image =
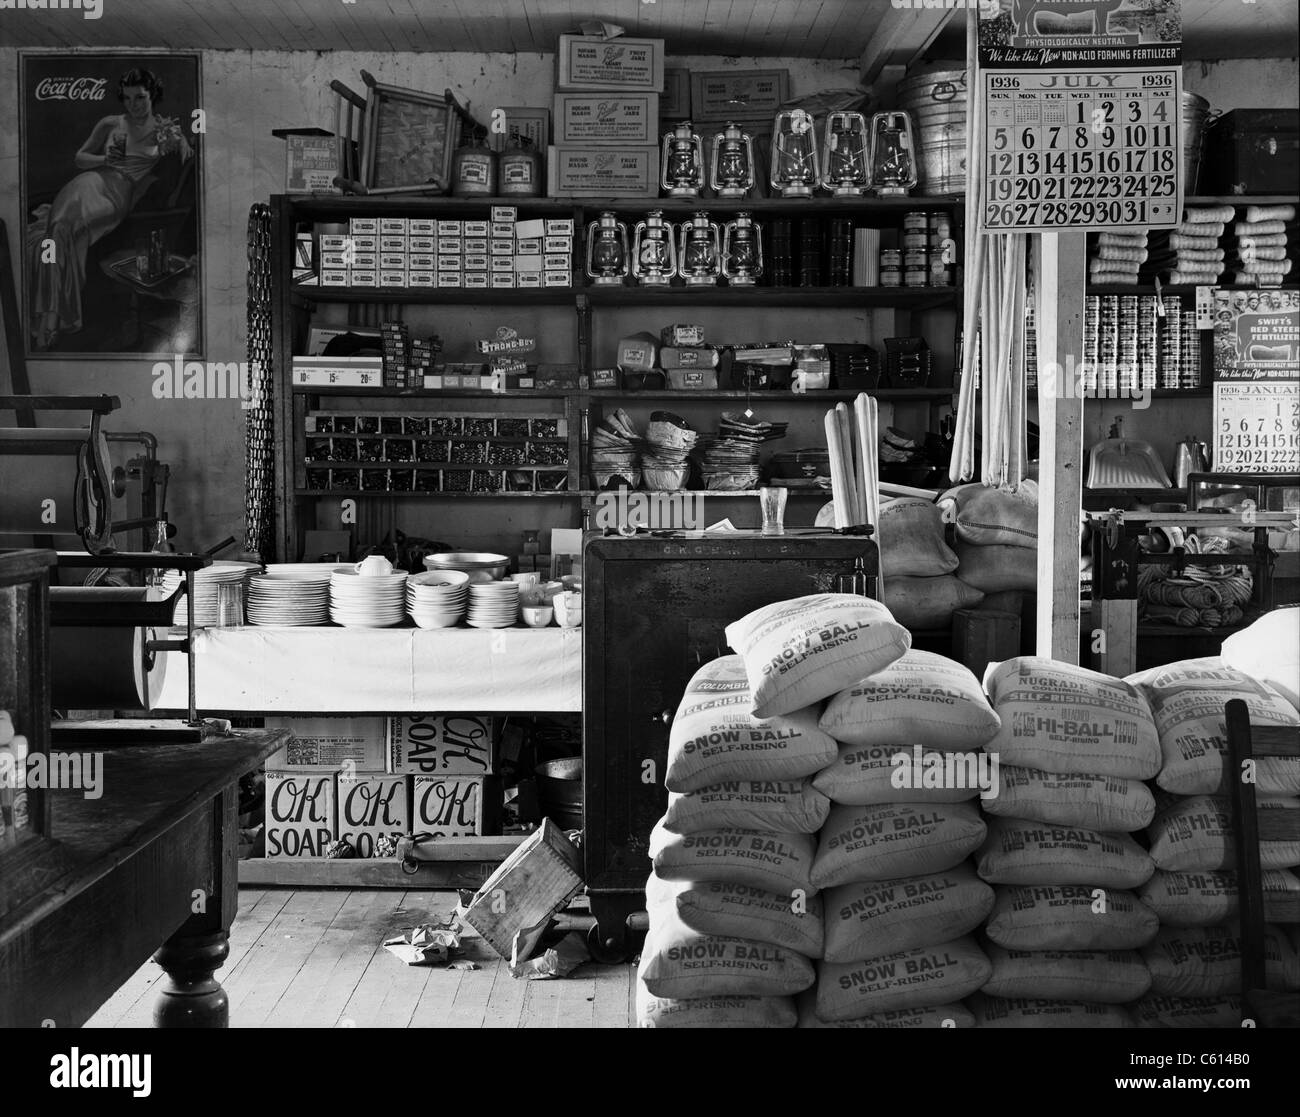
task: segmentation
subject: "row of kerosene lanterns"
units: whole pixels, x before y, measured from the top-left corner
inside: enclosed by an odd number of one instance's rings
[[[613,211],[605,211],[587,227],[586,276],[594,286],[619,286],[631,276],[640,286],[666,286],[679,277],[689,286],[715,286],[721,277],[734,286],[753,286],[764,272],[761,229],[750,213],[742,212],[720,226],[707,212],[698,212],[678,225],[666,220],[662,210],[650,211],[630,229]]]

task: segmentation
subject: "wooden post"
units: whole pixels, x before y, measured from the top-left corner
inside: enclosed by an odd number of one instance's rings
[[[1083,348],[1083,320],[1086,290],[1086,234],[1082,231],[1041,234],[1034,238],[1039,364],[1039,484],[1036,654],[1072,664],[1079,663],[1080,610],[1079,591],[1080,530],[1083,447],[1083,404],[1079,374]]]

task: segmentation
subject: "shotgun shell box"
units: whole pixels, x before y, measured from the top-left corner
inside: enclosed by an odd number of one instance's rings
[[[413,235],[408,237],[408,251],[413,252],[421,252],[432,253],[437,251],[437,237],[430,235]]]
[[[572,237],[561,235],[547,235],[543,241],[543,253],[572,253]]]
[[[463,286],[461,271],[449,271],[439,270],[437,273],[437,286],[440,288],[459,288]]]
[[[604,90],[630,90],[658,93],[663,91],[664,39],[620,37],[612,40],[578,34],[561,34],[557,51],[557,73],[556,88],[561,91]]]
[[[423,377],[423,388],[427,390],[442,390],[444,386],[444,378],[442,374],[430,374]]]
[[[513,255],[515,243],[513,237],[498,237],[489,240],[489,250],[491,254],[509,256]]]
[[[689,324],[674,324],[661,329],[661,341],[664,346],[699,346],[704,344],[704,329],[701,325]]]
[[[320,286],[347,286],[349,280],[348,273],[348,269],[344,268],[332,269],[334,268],[326,268],[321,271],[320,280]]]
[[[495,255],[490,258],[490,270],[494,273],[514,274],[514,262],[512,256],[505,256]]]
[[[406,253],[390,252],[382,252],[379,258],[379,265],[380,269],[404,269],[408,266],[407,262],[408,258]]]
[[[321,255],[321,268],[333,270],[351,266],[352,255],[345,252],[323,251]]]
[[[406,266],[408,270],[423,270],[432,271],[437,269],[437,257],[431,253],[413,253],[407,257]]]
[[[574,233],[574,222],[572,218],[563,218],[559,219],[545,219],[545,235],[550,236],[564,235],[572,237]]]
[[[664,370],[704,368],[717,368],[719,361],[719,354],[717,348],[705,346],[684,347],[664,345],[660,351],[660,365]]]
[[[500,205],[495,205],[491,207],[490,215],[491,214],[490,220],[494,223],[513,223],[517,220],[518,210],[516,206]]]
[[[489,228],[490,222],[481,220],[467,220],[463,222],[463,236],[468,237],[487,237],[489,234]]]
[[[495,238],[508,238],[513,242],[515,235],[515,223],[512,221],[492,221],[489,227],[489,236]]]
[[[346,253],[341,254],[345,260],[348,267],[360,270],[379,270],[379,254],[374,252],[358,252],[350,255]]]
[[[349,220],[349,233],[354,236],[359,234],[370,235],[379,235],[379,218],[372,218],[354,217]]]
[[[542,256],[538,255],[516,255],[513,259],[514,270],[521,274],[539,274],[542,270]]]
[[[488,239],[485,237],[474,237],[466,236],[463,240],[463,252],[467,254],[486,254],[488,251]]]
[[[532,240],[539,240],[546,235],[546,221],[542,219],[534,219],[515,222],[515,237],[521,241]]]
[[[378,274],[376,270],[354,268],[349,270],[349,285],[353,287],[378,287]]]
[[[453,374],[449,373],[443,375],[442,379],[444,388],[449,389],[460,389],[464,387],[463,382],[463,377],[459,374]]]
[[[405,253],[407,250],[407,238],[403,235],[396,236],[390,235],[381,235],[379,239],[379,250],[381,253],[386,252]]]
[[[440,254],[436,255],[436,269],[439,271],[457,271],[462,270],[462,261],[463,257],[458,253],[450,254]]]
[[[381,287],[403,287],[407,286],[407,271],[404,269],[395,269],[391,270],[381,270],[379,274],[380,278],[379,282]]]
[[[569,270],[563,271],[547,271],[543,273],[543,287],[549,288],[554,287],[568,287],[571,283],[571,276]]]
[[[407,236],[409,232],[408,219],[399,217],[384,217],[380,219],[379,230],[380,236],[389,235]]]
[[[300,233],[295,235],[294,258],[294,269],[313,269],[316,252],[315,241],[310,233]]]
[[[408,236],[436,236],[437,220],[430,218],[408,218]]]
[[[543,270],[547,271],[556,270],[568,270],[571,266],[571,256],[567,253],[558,253],[543,256]]]
[[[542,274],[540,270],[531,272],[517,271],[515,278],[515,286],[518,288],[540,288],[542,285]]]
[[[351,235],[348,239],[351,243],[343,246],[344,251],[350,250],[357,253],[368,252],[380,252],[380,239],[378,235],[372,234],[361,234],[359,235]],[[398,250],[406,250],[404,240]]]
[[[487,271],[489,266],[488,262],[489,258],[486,254],[470,254],[466,253],[463,258],[463,268],[466,272],[473,271]]]
[[[434,271],[408,270],[408,286],[427,288],[436,287],[437,283],[437,273]]]
[[[463,239],[459,237],[445,237],[439,236],[436,241],[437,246],[436,251],[441,254],[451,254],[460,255],[463,250]]]
[[[516,278],[512,271],[503,273],[493,272],[490,277],[490,286],[494,289],[514,289],[516,286]]]
[[[463,236],[463,222],[459,220],[449,220],[439,219],[436,223],[436,235],[440,237],[446,236],[457,237]]]
[[[488,273],[484,271],[482,272],[465,272],[463,287],[467,288],[488,288]]]
[[[352,237],[346,234],[322,234],[319,239],[321,252],[343,252],[348,246]]]
[[[535,238],[521,238],[517,240],[516,247],[516,252],[521,255],[540,255],[542,251],[542,237]]]

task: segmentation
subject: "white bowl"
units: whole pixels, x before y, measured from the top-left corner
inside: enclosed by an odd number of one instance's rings
[[[553,606],[525,606],[522,610],[523,620],[529,627],[536,628],[545,627],[551,624],[554,612]]]

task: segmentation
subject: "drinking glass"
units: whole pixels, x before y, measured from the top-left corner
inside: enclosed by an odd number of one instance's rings
[[[762,535],[784,535],[784,515],[788,491],[786,487],[780,486],[759,488],[759,496],[762,515]]]
[[[220,584],[217,589],[217,627],[235,627],[244,625],[244,588],[241,582]]]

